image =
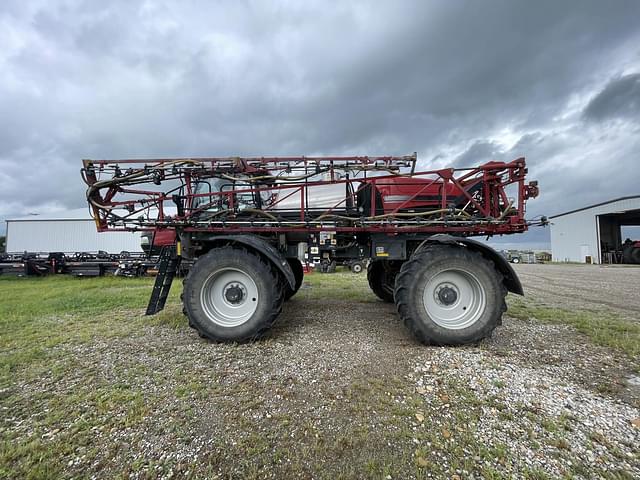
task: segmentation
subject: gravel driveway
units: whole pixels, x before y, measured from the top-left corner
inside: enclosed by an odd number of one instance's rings
[[[634,266],[611,266],[562,264],[522,264],[514,266],[528,294],[555,307],[573,308],[585,310],[610,311],[618,313],[631,320],[640,321],[640,267]]]

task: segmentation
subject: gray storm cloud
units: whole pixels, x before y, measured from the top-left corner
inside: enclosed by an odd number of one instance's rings
[[[5,1],[0,5],[0,162],[0,217],[84,206],[83,186],[78,173],[81,158],[270,154],[403,154],[417,151],[425,167],[461,166],[525,156],[529,161],[531,177],[539,179],[543,195],[530,203],[530,216],[555,213],[622,195],[640,193],[637,169],[640,138],[640,3],[633,1],[597,2],[442,1],[438,2],[167,2],[101,2],[68,0],[35,2]],[[536,232],[528,238],[544,238],[544,232]]]
[[[640,73],[635,73],[612,79],[589,103],[584,111],[585,117],[592,120],[601,121],[610,118],[618,119],[621,118],[627,118],[633,121],[640,121]]]

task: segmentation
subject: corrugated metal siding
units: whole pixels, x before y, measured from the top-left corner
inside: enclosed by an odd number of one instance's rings
[[[592,256],[597,262],[597,251],[598,253],[597,242],[596,217],[591,210],[587,210],[560,217],[551,220],[551,234],[552,256],[553,260],[561,262],[565,261],[580,262],[585,262],[583,254]]]
[[[111,253],[118,253],[122,251],[137,252],[141,251],[140,242],[140,233],[126,232],[115,232],[97,233],[94,220],[49,220],[15,221],[9,220],[7,224],[7,244],[6,248],[8,252],[20,252],[24,251],[35,252],[95,252],[102,250]]]
[[[585,262],[585,256],[590,255],[595,263],[600,263],[600,248],[597,229],[597,216],[610,213],[621,213],[625,211],[640,209],[640,198],[633,198],[602,205],[551,219],[551,233],[552,255],[554,261],[562,261]]]

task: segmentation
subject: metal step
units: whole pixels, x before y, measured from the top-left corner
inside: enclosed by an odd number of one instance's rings
[[[182,258],[177,252],[177,247],[173,245],[163,247],[159,259],[158,273],[156,277],[151,297],[146,311],[146,315],[153,315],[163,310],[168,297],[172,282],[178,270]]]

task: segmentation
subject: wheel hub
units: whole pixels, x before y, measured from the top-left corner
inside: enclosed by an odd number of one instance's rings
[[[437,290],[437,300],[443,305],[448,306],[453,304],[458,300],[458,295],[456,291],[452,286],[446,284],[442,286]]]
[[[227,285],[224,291],[224,295],[227,301],[233,305],[237,305],[243,302],[246,295],[246,290],[242,284],[238,283],[232,283]]]

